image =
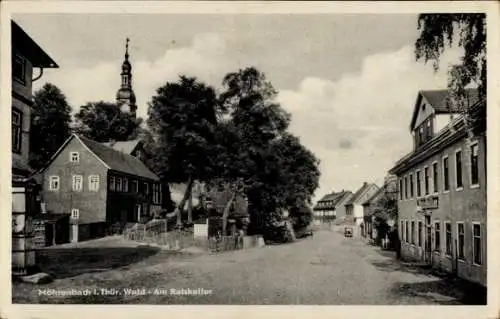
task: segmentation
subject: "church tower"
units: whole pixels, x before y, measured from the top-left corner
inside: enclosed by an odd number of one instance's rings
[[[121,80],[121,86],[117,93],[116,100],[118,105],[120,105],[122,110],[131,113],[135,118],[137,107],[136,102],[136,98],[132,88],[132,67],[129,61],[128,44],[129,46],[129,38],[127,38],[126,41],[125,59],[122,65]]]

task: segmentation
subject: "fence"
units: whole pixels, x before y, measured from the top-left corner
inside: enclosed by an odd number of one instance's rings
[[[153,243],[161,246],[165,249],[177,250],[189,247],[194,245],[194,241],[192,232],[178,230],[174,231],[167,231],[167,222],[163,220],[159,220],[145,224],[136,224],[124,231],[124,237],[129,240],[146,243]]]
[[[217,237],[211,237],[199,238],[195,240],[195,245],[206,249],[211,252],[219,252],[236,250],[243,249],[243,237],[239,236],[221,236]]]

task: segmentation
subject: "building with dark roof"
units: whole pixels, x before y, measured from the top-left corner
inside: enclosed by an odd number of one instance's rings
[[[314,222],[315,225],[319,225],[325,222],[336,220],[343,220],[345,217],[345,202],[349,200],[353,194],[349,191],[343,190],[339,192],[333,192],[322,197],[313,208]]]
[[[465,118],[463,113],[454,111],[459,108],[449,104],[446,91],[422,91],[418,93],[410,125],[411,133],[414,137],[414,146],[412,151],[396,162],[390,173],[396,175],[398,179],[398,231],[401,244],[401,255],[403,259],[418,261],[454,274],[465,279],[486,285],[487,262],[486,251],[486,130],[480,121],[469,121],[474,118],[486,118],[486,102],[480,100],[476,90],[466,90],[469,111],[472,116]]]
[[[33,233],[31,227],[33,216],[39,212],[38,193],[40,188],[35,179],[30,178],[33,171],[29,164],[31,121],[32,108],[34,107],[32,88],[32,83],[42,77],[44,69],[58,67],[54,60],[15,22],[11,20],[11,80],[12,88],[11,95],[12,99],[11,106],[11,154],[12,162],[11,166],[12,180],[12,274],[25,274],[35,266],[35,253],[33,249]]]
[[[73,134],[58,150],[40,173],[43,174],[43,199],[49,212],[56,214],[71,214],[71,220],[70,237],[72,241],[79,241],[102,236],[107,232],[122,228],[127,223],[143,222],[150,219],[161,208],[162,200],[162,189],[159,177],[150,170],[139,158],[86,138]]]

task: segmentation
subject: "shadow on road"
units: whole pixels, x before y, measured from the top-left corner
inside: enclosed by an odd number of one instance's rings
[[[158,248],[148,247],[133,248],[131,247],[123,247],[111,248],[107,247],[105,248],[73,248],[42,250],[37,253],[37,263],[41,271],[48,273],[58,279],[72,277],[87,273],[101,272],[126,266],[139,262],[156,254],[160,251]]]
[[[401,282],[394,285],[390,293],[400,296],[405,295],[411,297],[417,297],[425,299],[431,302],[446,305],[486,305],[487,299],[486,288],[459,278],[438,273],[434,269],[417,265],[404,263],[395,259],[395,252],[377,249],[376,252],[380,255],[387,258],[381,260],[371,261],[371,264],[380,271],[391,272],[406,272],[425,279],[410,283],[406,282]]]
[[[412,297],[417,297],[426,299],[426,300],[444,305],[487,305],[487,298],[486,289],[460,280],[455,280],[447,278],[441,278],[436,280],[412,283],[396,283],[390,292],[399,296],[404,295]]]

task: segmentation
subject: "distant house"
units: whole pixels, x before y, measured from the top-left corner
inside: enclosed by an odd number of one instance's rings
[[[379,189],[377,185],[370,183],[365,182],[356,192],[345,205],[346,213],[346,220],[353,222],[358,226],[362,225],[363,219],[363,208],[362,204],[365,202]]]
[[[377,201],[384,196],[384,187],[377,190],[369,199],[362,204],[363,208],[363,224],[364,226],[361,235],[370,239],[376,239],[376,229],[374,232],[373,226],[375,219],[374,215],[374,210],[377,204]]]
[[[162,199],[162,189],[158,176],[148,169],[144,163],[134,156],[86,138],[73,134],[59,149],[40,173],[43,174],[43,197],[48,211],[54,214],[70,214],[71,225],[70,234],[71,241],[79,241],[104,236],[106,232],[112,231],[117,226],[122,227],[127,223],[143,222],[151,218],[154,213],[161,209]]]
[[[344,204],[350,199],[353,194],[349,191],[342,190],[341,192],[333,192],[326,195],[318,201],[316,205],[313,209],[314,219],[314,224],[317,225],[333,220],[339,219],[343,220],[345,216],[345,208]]]
[[[373,226],[375,221],[375,217],[374,215],[377,203],[382,197],[392,198],[395,201],[397,198],[397,177],[389,175],[385,180],[384,185],[380,188],[366,201],[362,204],[363,208],[363,222],[364,224],[362,236],[372,239],[374,239],[377,237],[377,233]],[[395,222],[395,220],[387,220],[388,224]]]

